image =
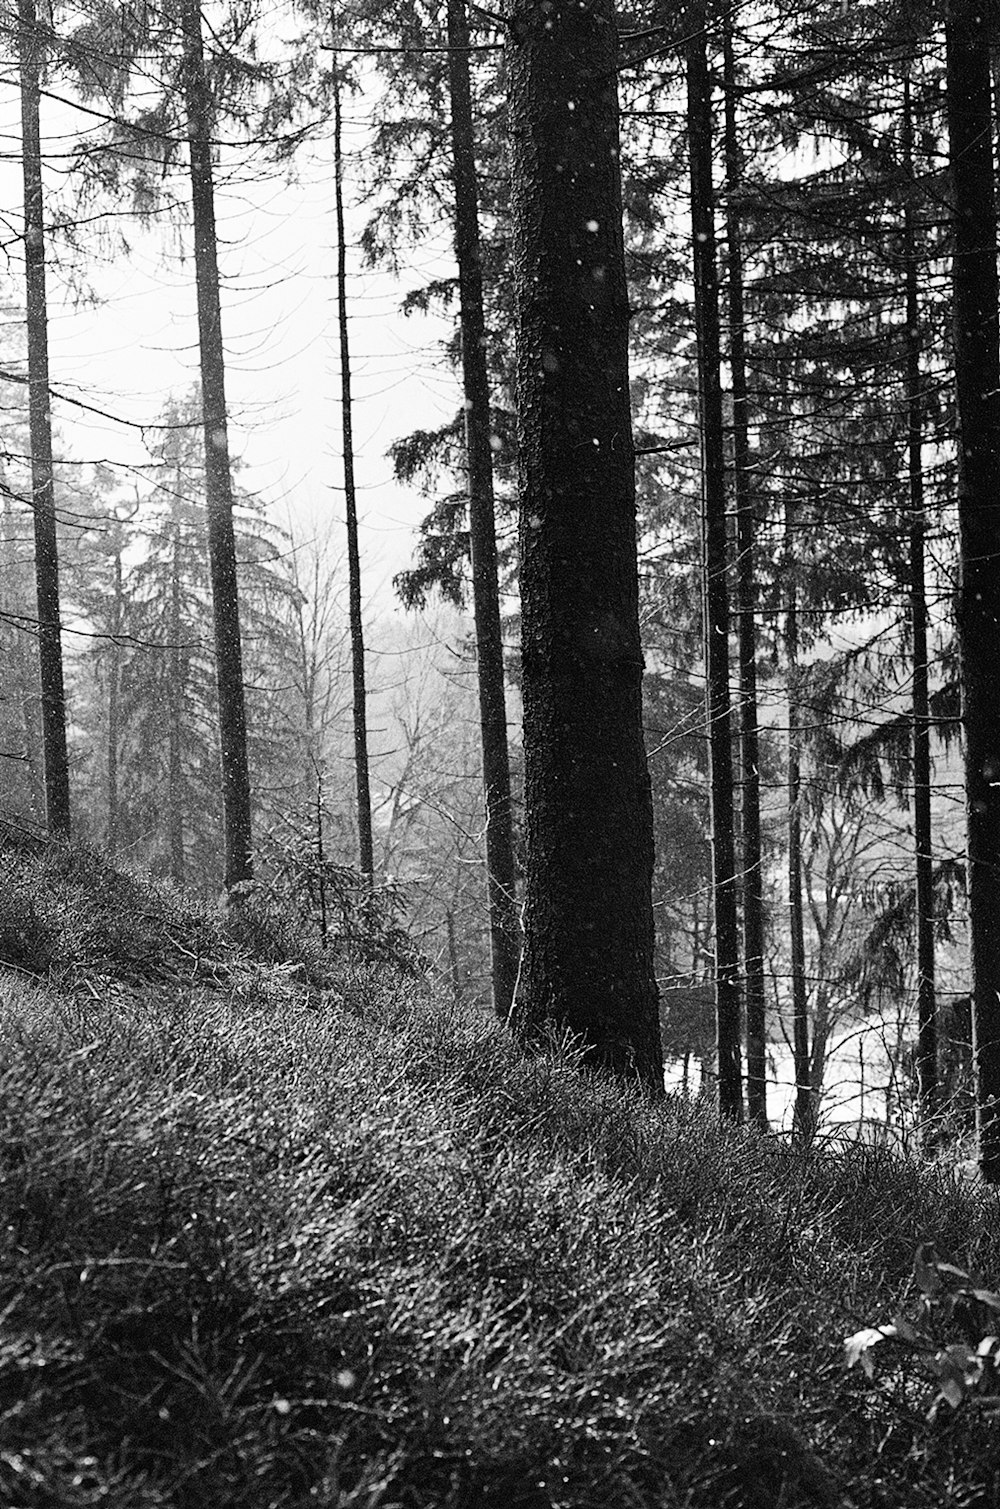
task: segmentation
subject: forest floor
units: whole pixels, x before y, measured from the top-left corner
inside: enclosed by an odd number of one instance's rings
[[[491,1021],[458,1014],[391,970],[321,957],[261,922],[235,937],[209,909],[107,866],[85,850],[59,848],[0,852],[0,1499],[9,1509],[332,1506],[342,1509],[590,1509],[793,1509],[796,1505],[928,1509],[1000,1503],[1000,1429],[977,1399],[929,1413],[936,1387],[908,1349],[885,1343],[872,1380],[844,1365],[844,1337],[914,1307],[914,1253],[921,1241],[1000,1279],[1000,1213],[995,1192],[871,1148],[809,1153],[714,1120],[706,1108],[673,1098],[653,1107],[577,1067],[570,1052],[525,1060]]]

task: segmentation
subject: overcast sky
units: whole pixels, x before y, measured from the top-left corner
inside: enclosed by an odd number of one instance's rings
[[[256,182],[220,167],[217,201],[232,452],[243,461],[240,484],[266,497],[278,522],[290,512],[297,532],[344,530],[331,148],[321,142],[298,161],[295,181],[258,162]],[[142,426],[155,420],[169,392],[185,393],[198,373],[191,231],[186,224],[149,230],[121,220],[130,252],[108,242],[87,256],[83,271],[98,298],[94,304],[76,302],[53,256],[49,277],[51,382],[54,389],[112,416],[110,420],[56,399],[54,420],[73,457],[137,466],[145,459]],[[426,499],[394,485],[385,452],[394,438],[452,414],[459,400],[458,385],[440,355],[446,321],[397,313],[401,295],[427,277],[451,270],[445,228],[420,249],[402,280],[361,267],[356,245],[349,249],[355,448],[366,594],[374,615],[394,611],[390,577],[410,560],[415,528],[427,507]],[[9,245],[10,302],[20,301],[22,266],[15,240],[21,229],[20,139],[17,94],[9,76],[3,86],[2,142],[4,239]],[[93,122],[45,100],[42,125],[48,184],[55,191],[62,176],[58,168],[81,129],[93,129]],[[357,196],[357,160],[365,139],[359,102],[349,113],[346,195]],[[356,243],[364,215],[349,205],[348,238]],[[187,177],[179,171],[173,178],[173,193],[186,196]]]

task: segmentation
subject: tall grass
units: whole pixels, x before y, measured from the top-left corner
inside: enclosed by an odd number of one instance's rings
[[[655,1108],[580,1070],[567,1049],[526,1061],[492,1023],[455,1014],[409,987],[369,974],[332,996],[269,990],[263,968],[259,992],[164,983],[60,991],[0,972],[0,1504],[15,1506],[219,1506],[409,1506],[787,1508],[796,1505],[896,1506],[903,1509],[997,1503],[998,1437],[969,1412],[929,1424],[926,1385],[902,1372],[872,1384],[843,1370],[841,1337],[898,1300],[921,1238],[1000,1275],[996,1197],[872,1150],[803,1157],[677,1100]]]

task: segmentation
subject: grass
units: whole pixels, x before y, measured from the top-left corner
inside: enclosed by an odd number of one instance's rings
[[[928,1422],[929,1384],[901,1367],[867,1380],[843,1367],[843,1335],[891,1314],[907,1284],[917,1243],[926,1238],[997,1279],[1000,1238],[996,1195],[870,1149],[802,1156],[677,1100],[655,1108],[578,1069],[570,1051],[525,1061],[493,1023],[457,1015],[407,983],[341,962],[335,984],[236,946],[211,915],[77,851],[1,857],[0,945],[18,954],[0,981],[0,1501],[11,1509],[332,1506],[342,1509],[591,1509],[784,1509],[852,1504],[861,1509],[940,1509],[999,1504],[1000,1437],[970,1408]]]

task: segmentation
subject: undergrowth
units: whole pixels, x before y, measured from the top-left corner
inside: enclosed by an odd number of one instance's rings
[[[497,1026],[429,1001],[412,982],[372,972],[318,988],[232,947],[225,979],[177,981],[176,955],[142,981],[86,919],[86,882],[65,880],[65,925],[40,886],[30,890],[39,924],[34,965],[0,972],[0,1499],[12,1509],[226,1509],[318,1505],[349,1509],[591,1509],[793,1509],[796,1505],[923,1509],[999,1504],[1000,1441],[965,1412],[929,1420],[921,1384],[900,1373],[869,1379],[844,1369],[841,1341],[906,1288],[918,1242],[929,1239],[985,1274],[1000,1275],[996,1196],[872,1149],[800,1155],[676,1099],[656,1108],[579,1069],[569,1049],[525,1060]],[[180,931],[182,899],[129,883],[155,937],[165,925],[190,953],[196,920]],[[89,938],[88,972],[72,959]]]

